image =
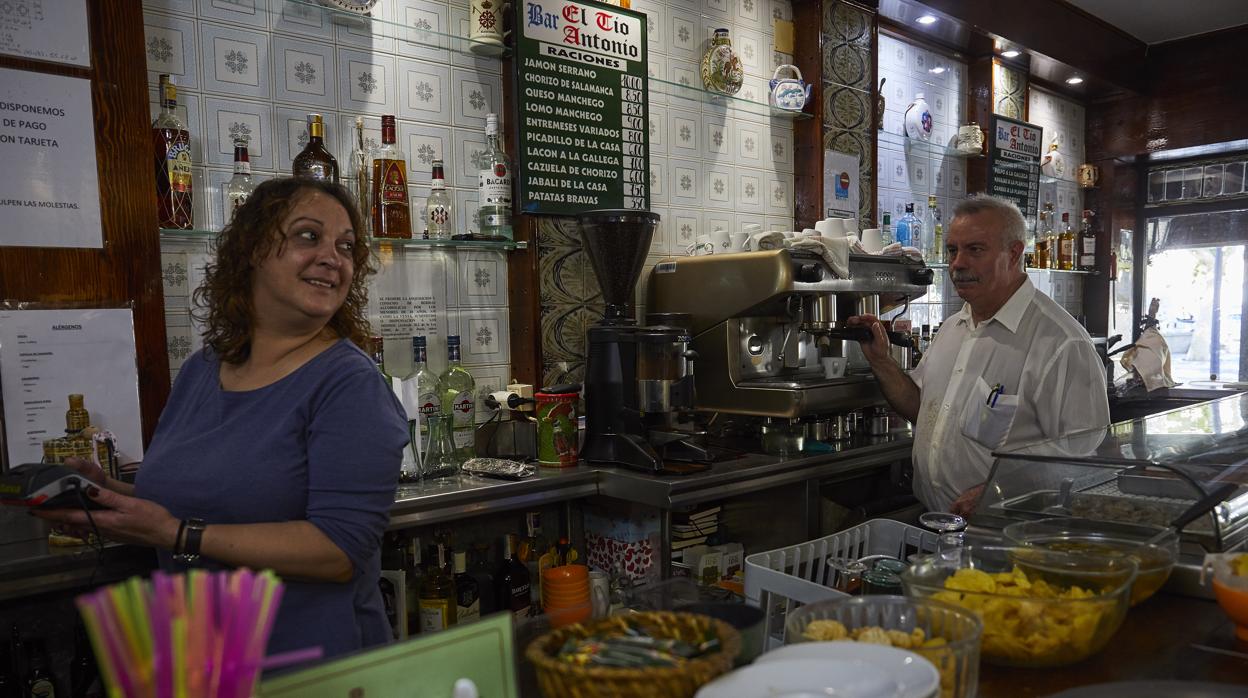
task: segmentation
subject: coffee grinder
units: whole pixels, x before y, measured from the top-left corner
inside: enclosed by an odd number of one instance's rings
[[[652,473],[687,473],[705,469],[705,465],[686,462],[675,464],[666,461],[710,461],[708,452],[696,443],[694,435],[671,429],[671,413],[693,407],[692,351],[687,348],[690,340],[687,329],[668,324],[640,328],[634,316],[633,294],[660,218],[655,212],[628,210],[594,210],[577,215],[580,233],[606,303],[604,318],[589,329],[585,387],[586,435],[579,456],[589,462],[618,464]]]

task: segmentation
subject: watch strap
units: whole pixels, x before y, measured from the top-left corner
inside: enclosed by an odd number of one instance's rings
[[[199,559],[203,533],[206,525],[203,519],[195,518],[183,520],[184,536],[180,538],[180,544],[174,555],[175,559],[182,562],[193,562]]]

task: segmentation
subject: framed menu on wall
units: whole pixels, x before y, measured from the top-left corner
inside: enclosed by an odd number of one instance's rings
[[[519,210],[525,213],[569,215],[593,209],[619,208],[645,210],[650,206],[648,140],[647,24],[644,14],[596,2],[564,0],[516,0],[515,94],[518,111]]]
[[[1041,127],[993,114],[991,118],[988,148],[989,159],[987,193],[1014,202],[1026,217],[1033,218],[1037,215],[1042,135]]]
[[[86,0],[4,0],[0,5],[0,53],[23,58],[87,67],[91,66]]]

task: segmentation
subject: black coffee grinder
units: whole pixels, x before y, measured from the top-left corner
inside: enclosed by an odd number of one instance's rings
[[[594,210],[577,215],[580,232],[606,303],[604,318],[589,329],[585,387],[586,435],[579,456],[589,462],[618,464],[652,473],[682,474],[706,469],[706,465],[684,462],[678,464],[664,461],[710,461],[707,452],[686,435],[652,427],[668,423],[667,416],[675,410],[693,408],[693,375],[689,367],[694,355],[688,348],[688,330],[667,324],[651,327],[639,327],[634,317],[633,294],[660,218],[654,212],[627,210]]]

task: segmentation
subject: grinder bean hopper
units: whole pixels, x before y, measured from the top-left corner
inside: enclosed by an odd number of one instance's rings
[[[635,321],[634,292],[660,216],[652,212],[629,210],[596,210],[579,214],[578,221],[582,239],[606,302],[604,318],[589,328],[585,387],[586,435],[579,456],[588,462],[616,464],[648,472],[687,473],[705,469],[711,458],[696,435],[673,428],[672,415],[693,408],[693,358],[688,330],[678,324],[680,316],[656,318],[660,324],[642,327]]]

